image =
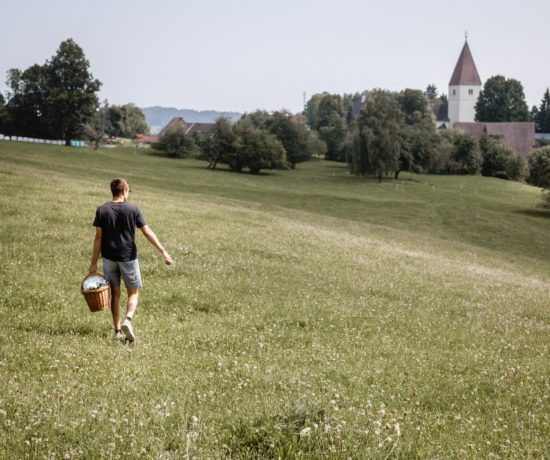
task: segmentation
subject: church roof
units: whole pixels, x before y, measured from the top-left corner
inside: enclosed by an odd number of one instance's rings
[[[448,104],[431,104],[430,107],[436,119],[436,121],[441,122],[447,122],[449,121],[448,112]]]
[[[481,86],[482,84],[474,61],[467,41],[466,41],[460,55],[451,78],[449,85],[477,85]]]

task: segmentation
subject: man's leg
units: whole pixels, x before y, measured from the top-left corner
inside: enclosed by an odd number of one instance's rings
[[[137,307],[138,301],[138,289],[129,288],[127,291],[128,296],[126,313],[126,317],[130,319],[131,320],[134,314]]]
[[[112,315],[115,331],[120,331],[121,329],[120,305],[121,290],[119,286],[118,288],[111,288],[111,309]]]
[[[126,337],[126,339],[133,342],[135,339],[135,335],[131,321],[137,307],[138,299],[138,288],[127,288],[128,298],[126,314],[126,317],[121,326],[122,330]]]

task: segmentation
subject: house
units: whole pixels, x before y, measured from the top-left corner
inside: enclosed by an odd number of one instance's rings
[[[205,136],[211,132],[214,126],[214,123],[186,123],[182,117],[175,117],[156,135],[145,135],[141,134],[136,136],[136,141],[141,144],[148,144],[150,145],[158,143],[163,135],[170,130],[177,127],[184,129],[186,134],[195,134]]]
[[[438,129],[457,128],[469,133],[479,138],[483,135],[499,136],[503,144],[508,146],[523,156],[527,156],[535,145],[535,124],[528,122],[475,122],[475,106],[482,88],[482,83],[467,40],[466,40],[450,80],[449,87],[448,104],[435,104],[431,106],[434,117],[434,121]]]

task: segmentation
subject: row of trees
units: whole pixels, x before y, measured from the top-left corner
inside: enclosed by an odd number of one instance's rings
[[[417,172],[462,174],[473,174],[478,172],[490,176],[518,179],[525,176],[525,163],[518,155],[495,138],[486,137],[479,140],[460,130],[449,129],[438,133],[433,122],[431,110],[426,95],[418,90],[407,89],[398,93],[376,90],[369,92],[366,102],[351,123],[346,122],[343,108],[345,99],[340,96],[327,94],[317,95],[316,110],[312,110],[311,103],[305,108],[315,115],[307,120],[315,120],[314,128],[327,145],[327,158],[348,162],[351,172],[360,175],[373,174],[381,180],[385,175],[392,174],[397,178],[401,170]]]
[[[42,65],[36,64],[23,71],[16,69],[9,69],[7,80],[8,89],[7,100],[1,101],[0,116],[1,128],[6,134],[51,139],[64,139],[68,144],[80,134],[83,125],[93,117],[98,106],[97,93],[101,86],[101,82],[93,77],[89,70],[89,63],[85,57],[83,51],[73,40],[69,39],[61,43],[56,54]]]
[[[295,168],[296,164],[308,160],[314,155],[324,155],[327,146],[309,129],[301,115],[294,115],[285,111],[270,113],[258,111],[243,116],[235,125],[224,118],[218,119],[208,136],[202,136],[186,134],[187,129],[184,124],[175,124],[161,137],[158,147],[172,155],[181,156],[196,156],[209,162],[207,167],[215,169],[219,163],[228,165],[232,171],[241,172],[245,169],[256,175],[263,169],[278,169]]]
[[[0,132],[9,135],[51,139],[64,139],[68,145],[71,139],[88,137],[96,141],[100,136],[99,129],[103,135],[122,137],[133,137],[137,134],[149,132],[143,112],[134,105],[109,106],[106,101],[100,108],[97,95],[102,83],[93,77],[89,69],[90,65],[81,47],[70,38],[61,43],[55,55],[43,64],[35,64],[24,70],[9,69],[7,79],[7,100],[0,94]]]

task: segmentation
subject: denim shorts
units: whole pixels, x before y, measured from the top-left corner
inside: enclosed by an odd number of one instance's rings
[[[110,260],[103,258],[103,265],[104,275],[108,280],[113,288],[119,288],[121,283],[121,276],[127,289],[138,289],[142,287],[142,281],[138,259],[123,262]]]

